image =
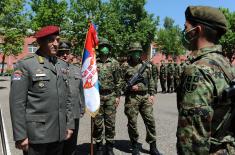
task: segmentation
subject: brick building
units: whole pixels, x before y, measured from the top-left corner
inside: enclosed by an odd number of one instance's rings
[[[5,57],[5,61],[4,70],[11,69],[13,69],[13,65],[19,60],[31,53],[34,53],[37,49],[37,47],[35,43],[35,38],[31,37],[28,37],[24,39],[24,43],[22,52],[17,56],[11,56],[13,55],[7,56]],[[2,62],[3,56],[2,52],[3,52],[0,48],[0,72],[2,68]],[[4,37],[0,36],[0,44],[3,44],[4,43],[3,38]]]

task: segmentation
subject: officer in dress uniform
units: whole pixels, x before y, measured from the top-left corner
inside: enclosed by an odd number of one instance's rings
[[[67,41],[61,41],[59,45],[57,56],[64,61],[68,63],[69,69],[69,85],[71,93],[71,100],[73,112],[74,119],[75,123],[75,127],[74,132],[71,138],[65,141],[63,153],[63,155],[73,155],[76,153],[77,139],[79,127],[79,122],[80,118],[84,116],[85,111],[85,107],[84,94],[83,85],[80,66],[75,62],[74,61],[75,56],[71,53],[70,52],[71,47],[71,43]]]
[[[59,27],[55,26],[47,26],[42,28],[35,34],[39,47],[36,53],[18,61],[14,69],[14,72],[11,78],[10,103],[10,110],[13,129],[13,134],[16,148],[26,151],[25,154],[32,155],[62,155],[63,149],[64,141],[70,138],[73,132],[74,126],[72,111],[72,106],[69,98],[68,67],[64,61],[56,58],[60,38],[59,35]]]

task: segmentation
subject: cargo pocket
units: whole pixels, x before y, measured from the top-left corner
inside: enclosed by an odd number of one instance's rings
[[[32,79],[33,83],[32,87],[33,85],[33,91],[36,92],[46,92],[44,91],[48,90],[48,84],[50,80],[49,77],[45,76],[46,77],[39,77],[33,76]]]
[[[45,136],[46,132],[45,126],[46,122],[46,115],[28,115],[30,114],[26,115],[27,131],[28,137],[30,141],[36,141],[43,140]]]

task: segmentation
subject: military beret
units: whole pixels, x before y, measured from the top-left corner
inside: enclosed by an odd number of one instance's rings
[[[222,31],[224,34],[227,30],[227,21],[224,15],[219,9],[207,6],[188,6],[185,12],[185,14],[186,20],[193,21],[210,27],[214,29]]]
[[[44,27],[43,27],[35,33],[34,37],[38,39],[38,38],[42,38],[53,34],[59,34],[60,28],[57,26],[46,26]]]

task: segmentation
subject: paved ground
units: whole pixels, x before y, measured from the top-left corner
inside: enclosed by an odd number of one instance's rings
[[[154,113],[156,119],[157,133],[157,144],[160,151],[165,155],[176,155],[176,149],[175,147],[176,139],[175,135],[176,131],[177,118],[176,99],[176,94],[160,94],[160,93],[155,96]],[[115,155],[126,155],[131,154],[130,147],[129,139],[127,129],[127,120],[124,114],[124,108],[123,103],[124,97],[121,100],[120,106],[118,107],[116,125],[116,134]],[[7,134],[8,140],[10,145],[11,155],[22,155],[21,151],[14,148],[14,144],[12,136],[11,122],[9,112],[9,87],[10,83],[8,78],[0,77],[0,106],[2,109],[4,117]],[[78,155],[89,155],[90,131],[90,118],[87,114],[80,120],[80,129],[78,139]],[[142,119],[139,115],[138,123],[140,138],[139,142],[142,147],[141,154],[148,154],[149,146],[145,141],[146,132],[145,131],[145,127],[143,123]],[[1,151],[1,145],[0,147],[0,153]]]

